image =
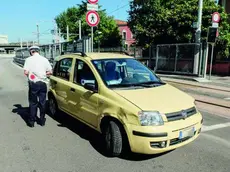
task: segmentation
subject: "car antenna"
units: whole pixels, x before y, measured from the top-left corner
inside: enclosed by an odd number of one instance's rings
[[[81,56],[84,57],[86,57],[87,56],[85,52],[81,52]]]

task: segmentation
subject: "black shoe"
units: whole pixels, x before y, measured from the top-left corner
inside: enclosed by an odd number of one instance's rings
[[[45,126],[46,118],[42,119],[40,119],[40,122],[39,122],[41,126]]]
[[[27,125],[32,128],[34,127],[34,122],[27,122]]]

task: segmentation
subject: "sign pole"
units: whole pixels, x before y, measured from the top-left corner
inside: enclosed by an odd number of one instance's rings
[[[212,69],[213,63],[213,58],[215,42],[216,42],[216,37],[218,37],[218,30],[220,19],[220,14],[218,12],[214,12],[212,15],[212,27],[209,27],[207,38],[207,49],[205,62],[204,73],[204,78],[206,78],[206,70],[208,61],[208,57],[209,43],[211,44],[212,48],[211,57],[209,73],[209,80],[211,80]],[[217,32],[216,30],[217,28]]]
[[[94,30],[93,27],[97,26],[100,20],[99,14],[95,11],[98,11],[99,7],[98,9],[98,4],[97,4],[99,0],[88,0],[89,3],[87,5],[87,10],[89,10],[86,15],[86,22],[87,22],[90,27],[91,25],[91,51],[94,52],[94,32],[93,34]]]
[[[204,78],[206,78],[207,68],[208,59],[209,49],[209,43],[207,43],[206,53],[205,58],[204,71]]]
[[[212,43],[212,51],[211,56],[210,69],[209,80],[211,80],[212,67],[213,61],[213,57],[214,47],[214,43]]]
[[[94,40],[93,42],[94,37],[93,32],[93,27],[91,27],[91,40],[92,46],[91,44],[92,48],[92,53],[93,51],[93,50],[94,46],[93,48],[94,42],[93,44]]]

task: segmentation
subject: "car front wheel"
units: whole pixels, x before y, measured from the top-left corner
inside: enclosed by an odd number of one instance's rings
[[[122,151],[122,135],[120,127],[118,126],[116,122],[112,121],[109,121],[107,125],[105,126],[104,131],[103,133],[106,147],[107,154],[108,152],[110,156],[115,156],[115,157],[120,155]]]

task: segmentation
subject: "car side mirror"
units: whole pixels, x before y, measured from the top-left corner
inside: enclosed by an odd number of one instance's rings
[[[98,90],[95,84],[90,83],[86,83],[84,86],[85,89],[92,91],[96,93],[98,92]]]

